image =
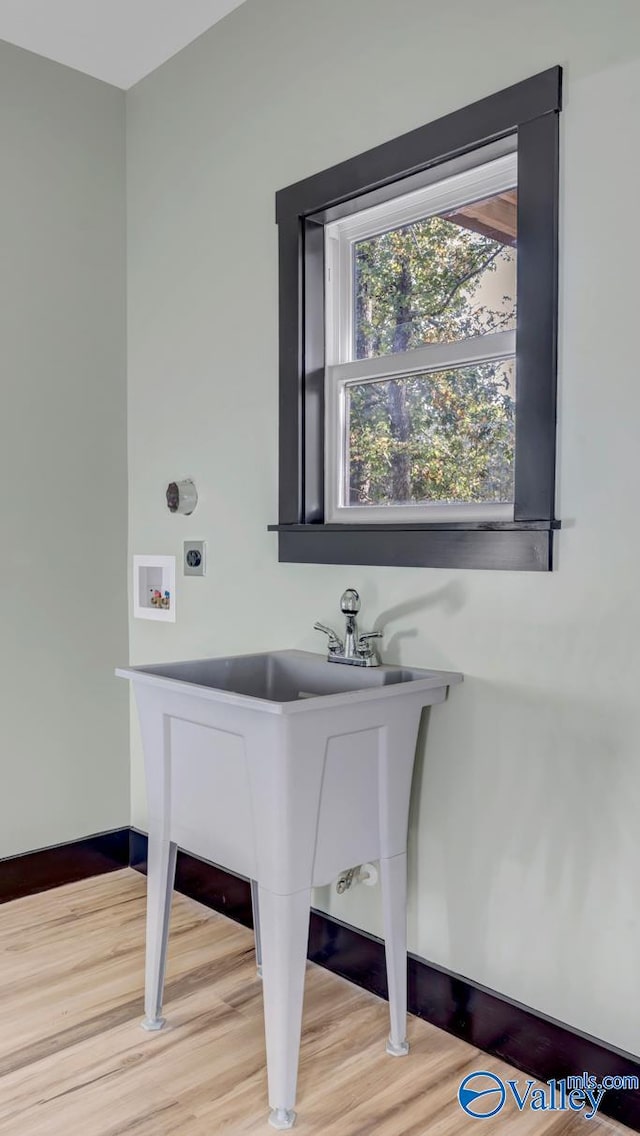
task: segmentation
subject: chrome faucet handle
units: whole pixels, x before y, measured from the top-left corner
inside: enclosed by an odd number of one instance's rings
[[[336,653],[344,651],[343,642],[334,630],[318,621],[313,624],[314,630],[320,631],[328,636],[328,649],[330,653]]]
[[[358,640],[358,653],[364,658],[371,658],[378,660],[377,653],[374,646],[370,641],[383,638],[383,631],[373,631],[375,632],[360,634]]]

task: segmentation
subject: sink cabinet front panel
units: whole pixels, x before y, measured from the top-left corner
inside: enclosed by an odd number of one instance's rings
[[[313,886],[321,886],[331,882],[345,869],[370,860],[377,860],[380,854],[379,837],[379,743],[380,728],[372,728],[328,738],[325,757],[319,808],[313,875]]]
[[[245,741],[239,734],[171,718],[169,722],[170,776],[170,823],[171,839],[181,847],[249,878],[256,878],[256,862],[250,788]]]
[[[385,708],[385,721],[375,703],[366,702],[333,710],[318,707],[301,716],[266,713],[210,701],[180,691],[136,684],[145,755],[150,831],[229,870],[255,880],[278,895],[329,883],[344,869],[369,860],[392,857],[406,851],[408,809],[417,732],[423,704],[442,700],[446,688],[402,695]]]

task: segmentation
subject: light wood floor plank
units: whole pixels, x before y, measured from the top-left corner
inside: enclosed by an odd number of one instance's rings
[[[180,896],[175,896],[168,965],[166,1011],[170,1026],[159,1034],[145,1034],[141,1029],[146,881],[133,871],[126,870],[0,906],[0,1136],[211,1136],[253,1133],[268,1136],[261,982],[256,978],[252,933]],[[478,1136],[478,1124],[461,1113],[455,1094],[463,1076],[479,1067],[522,1079],[522,1074],[415,1018],[410,1021],[411,1052],[407,1058],[391,1059],[383,1051],[388,1028],[386,1004],[312,964],[308,968],[299,1082],[299,1136]],[[506,1107],[498,1117],[482,1122],[482,1136],[505,1136],[517,1126],[517,1136],[577,1136],[585,1131],[582,1115],[517,1113]],[[588,1125],[590,1136],[628,1132],[621,1126],[600,1117]]]

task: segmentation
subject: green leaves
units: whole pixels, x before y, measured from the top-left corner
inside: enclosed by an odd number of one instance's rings
[[[509,501],[513,496],[514,401],[504,383],[509,363],[499,362],[414,376],[352,385],[349,389],[350,459],[350,504],[390,504],[400,501]],[[403,388],[405,423],[399,422],[392,387]],[[400,497],[399,470],[407,484],[407,494]]]

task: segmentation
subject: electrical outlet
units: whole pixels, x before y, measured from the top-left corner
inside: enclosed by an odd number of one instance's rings
[[[184,541],[183,566],[183,571],[185,576],[204,576],[206,568],[206,542],[202,541]]]

